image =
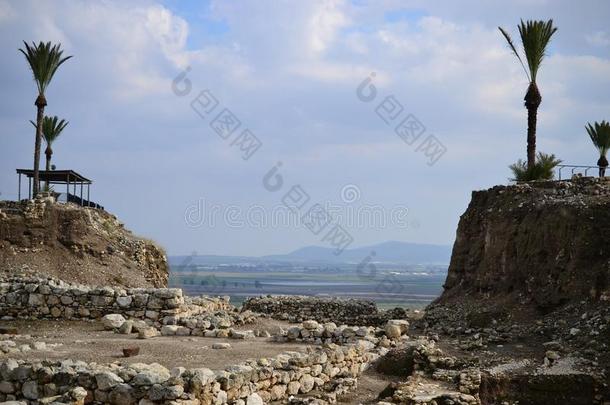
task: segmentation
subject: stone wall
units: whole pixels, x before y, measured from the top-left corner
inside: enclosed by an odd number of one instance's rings
[[[22,277],[16,276],[0,280],[0,317],[39,319],[43,318],[60,319],[97,319],[108,314],[121,314],[128,318],[147,319],[154,321],[160,320],[167,316],[189,316],[219,310],[230,309],[228,298],[217,298],[199,297],[195,298],[183,297],[181,289],[171,288],[132,288],[126,289],[118,287],[92,287],[68,283],[51,278]]]
[[[287,320],[291,322],[302,322],[306,320],[315,320],[322,323],[333,322],[338,324],[357,325],[380,326],[384,324],[390,319],[396,319],[407,318],[405,309],[398,308],[388,311],[380,311],[373,301],[352,299],[326,298],[299,296],[260,296],[249,298],[245,301],[242,309],[269,315],[276,319]]]
[[[342,345],[358,343],[370,342],[373,347],[379,346],[386,348],[392,346],[392,340],[399,339],[408,332],[409,322],[405,320],[389,320],[386,324],[384,328],[368,326],[359,326],[337,325],[333,322],[321,324],[313,320],[308,320],[299,325],[291,326],[287,331],[282,330],[274,336],[274,340],[278,342],[300,342],[319,345],[332,343]]]
[[[114,404],[148,404],[157,403],[180,404],[260,404],[275,400],[287,399],[291,395],[304,394],[316,389],[336,391],[342,380],[358,377],[378,355],[370,350],[370,346],[363,344],[340,346],[332,344],[312,349],[307,353],[287,352],[273,358],[253,360],[215,372],[207,368],[185,369],[180,367],[169,370],[157,364],[146,365],[137,363],[129,365],[112,364],[107,366],[70,361],[52,362],[47,361],[32,363],[8,359],[0,363],[0,401],[28,400],[32,403],[72,403],[81,404],[92,401]]]

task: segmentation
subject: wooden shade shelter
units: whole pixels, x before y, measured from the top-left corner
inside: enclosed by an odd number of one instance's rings
[[[44,182],[50,185],[65,185],[66,189],[66,201],[76,203],[85,206],[104,208],[90,201],[90,188],[92,181],[76,172],[72,170],[52,170],[50,171],[39,171],[39,176],[40,182]],[[32,199],[32,184],[34,171],[30,169],[16,169],[19,178],[18,183],[18,199],[21,200],[21,192],[22,174],[28,178],[28,198]],[[86,200],[83,198],[84,186],[86,186]],[[80,198],[77,194],[77,185],[80,186]],[[73,186],[73,194],[70,193],[70,186]]]

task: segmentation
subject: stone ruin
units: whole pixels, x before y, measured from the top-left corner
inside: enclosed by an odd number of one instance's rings
[[[373,301],[365,300],[302,296],[267,295],[267,296],[252,297],[244,301],[243,308],[254,312],[266,314],[276,319],[285,320],[292,322],[301,322],[311,319],[320,322],[334,322],[342,324],[353,325],[382,326],[390,319],[406,319],[408,312],[402,308],[396,308],[386,311],[379,310]]]
[[[82,404],[91,402],[117,404],[136,404],[145,405],[159,403],[191,405],[204,404],[233,404],[248,405],[261,404],[299,394],[306,394],[313,390],[327,386],[335,390],[328,395],[335,394],[343,379],[353,379],[366,369],[376,356],[361,345],[344,346],[330,345],[325,347],[312,349],[309,353],[288,352],[269,359],[259,359],[228,367],[224,371],[216,372],[206,368],[187,369],[180,367],[169,370],[155,363],[149,365],[138,363],[124,366],[112,365],[107,366],[70,361],[50,362],[46,361],[30,363],[8,359],[0,363],[0,399],[27,401],[31,403],[65,403]]]
[[[324,324],[310,319],[267,338],[270,343],[299,342],[310,344],[306,352],[289,351],[271,358],[254,359],[216,371],[205,368],[191,368],[177,367],[170,370],[159,364],[100,364],[69,360],[14,360],[9,356],[20,348],[6,345],[5,359],[0,362],[0,401],[29,404],[74,404],[99,403],[147,405],[157,403],[192,405],[201,404],[228,404],[251,405],[279,401],[294,403],[308,403],[313,392],[319,404],[336,402],[338,396],[357,386],[356,378],[402,339],[407,339],[408,322],[398,320],[389,322],[383,327],[366,325],[358,326],[328,322]],[[259,335],[253,332],[233,329],[234,325],[252,322],[259,317],[271,316],[251,311],[253,300],[239,312],[229,304],[228,298],[184,297],[180,289],[163,288],[129,289],[110,287],[91,287],[67,283],[52,278],[15,276],[0,280],[0,316],[4,319],[74,320],[101,321],[105,328],[121,333],[138,333],[138,337],[146,339],[161,335],[169,336],[230,337],[237,339],[249,339]],[[340,301],[329,303],[333,315],[344,314],[344,319],[373,319],[379,323],[379,313],[369,306],[350,302],[342,306]],[[303,317],[313,317],[321,314],[310,310],[311,306],[303,309]],[[216,343],[212,348],[226,348],[227,343]],[[290,308],[289,300],[284,298],[283,308]],[[293,302],[304,302],[298,296]]]

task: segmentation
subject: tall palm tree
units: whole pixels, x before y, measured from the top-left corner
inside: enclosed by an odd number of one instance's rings
[[[507,41],[510,47],[522,66],[529,81],[530,82],[524,99],[528,114],[527,145],[527,165],[530,170],[535,166],[536,151],[536,137],[537,111],[541,103],[542,99],[536,80],[538,71],[546,54],[546,49],[553,35],[558,30],[553,25],[553,20],[543,21],[533,21],[529,20],[525,23],[522,19],[518,27],[527,64],[527,68],[517,50],[509,34],[503,28],[499,27],[500,31]]]
[[[599,176],[604,178],[605,170],[609,163],[606,157],[608,150],[610,150],[610,123],[603,121],[601,123],[595,122],[593,125],[589,123],[585,127],[593,143],[600,153],[600,157],[596,165],[599,166]]]
[[[56,139],[57,139],[68,124],[68,122],[63,119],[59,120],[57,116],[50,117],[46,115],[43,119],[43,123],[42,127],[43,137],[47,146],[45,151],[46,159],[46,163],[45,170],[50,172],[51,168],[51,161],[53,153],[52,145]],[[36,123],[30,121],[35,127],[36,127]]]
[[[37,110],[35,148],[34,152],[33,195],[36,196],[39,190],[39,165],[43,126],[44,108],[47,104],[45,96],[45,92],[59,66],[73,56],[62,57],[63,53],[61,49],[61,44],[51,45],[51,42],[44,43],[41,41],[37,46],[34,42],[29,46],[24,40],[25,50],[19,49],[25,56],[33,74],[34,80],[37,86],[38,95],[35,101],[35,105]]]

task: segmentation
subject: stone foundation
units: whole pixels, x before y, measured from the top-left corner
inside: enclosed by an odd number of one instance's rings
[[[357,377],[392,344],[386,335],[391,327],[399,328],[397,338],[406,331],[406,321],[390,321],[385,328],[336,326],[332,324],[321,325],[312,319],[279,335],[281,341],[298,341],[318,344],[308,348],[307,353],[287,352],[275,357],[252,360],[215,372],[206,368],[187,369],[180,367],[169,370],[158,364],[126,364],[114,363],[105,365],[68,360],[58,361],[26,361],[7,359],[0,363],[0,401],[21,401],[27,404],[52,403],[97,403],[149,405],[154,403],[177,404],[261,404],[315,392],[331,402],[336,401],[336,396],[355,386]],[[67,283],[55,279],[17,276],[0,280],[0,315],[5,319],[62,319],[100,320],[107,329],[114,329],[120,333],[151,332],[146,338],[160,334],[220,337],[254,338],[254,331],[235,330],[229,327],[237,323],[246,323],[258,315],[247,310],[237,313],[226,298],[184,297],[181,290],[168,288],[128,289],[113,287],[91,287]],[[377,307],[356,302],[345,303],[329,300],[330,316],[341,314],[347,318],[356,319],[363,314],[378,315]],[[302,316],[321,315],[312,305],[298,311]]]
[[[169,370],[157,364],[148,365],[139,363],[123,366],[113,364],[106,366],[69,361],[28,363],[14,360],[6,360],[0,363],[0,401],[12,401],[23,400],[40,403],[69,403],[80,404],[92,402],[118,404],[149,404],[156,403],[179,404],[259,404],[259,399],[265,402],[286,399],[291,395],[305,394],[315,389],[336,387],[336,382],[343,378],[355,378],[368,367],[369,363],[377,358],[377,354],[370,352],[367,345],[356,344],[347,346],[328,345],[310,350],[308,353],[288,352],[269,359],[259,359],[228,367],[224,370],[215,372],[207,368],[185,369],[180,367]]]

